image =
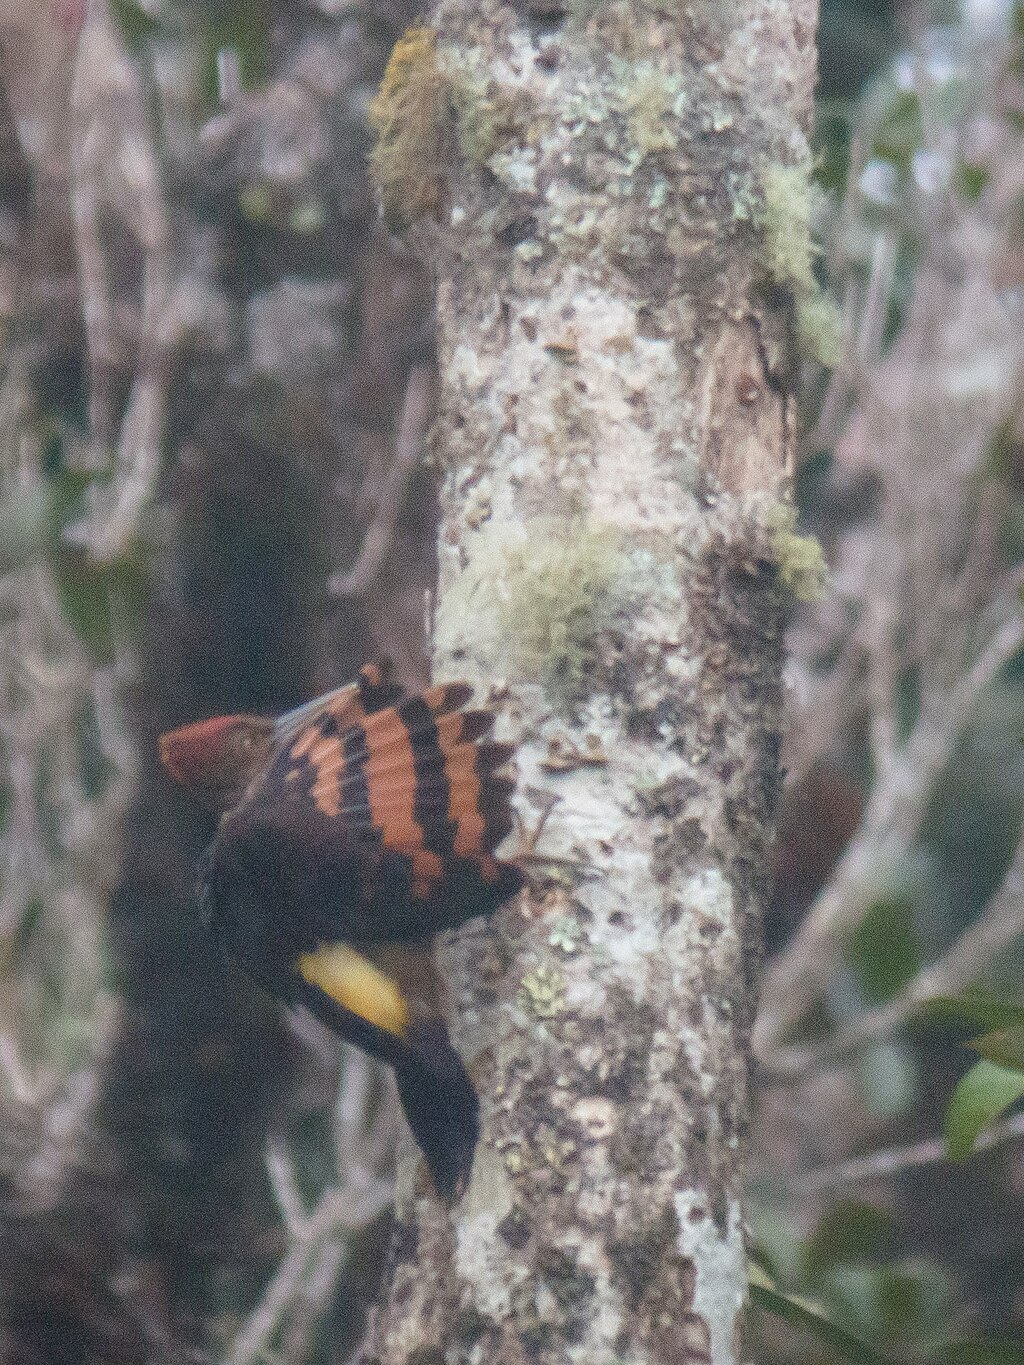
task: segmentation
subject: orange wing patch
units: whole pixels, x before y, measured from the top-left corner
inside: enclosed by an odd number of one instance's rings
[[[393,693],[380,669],[371,665],[363,670],[357,683],[294,713],[307,723],[283,730],[276,776],[270,775],[268,791],[287,787],[291,799],[303,791],[321,815],[340,821],[348,837],[365,838],[408,863],[407,895],[421,902],[450,892],[457,899],[474,895],[474,887],[503,895],[518,885],[517,875],[492,852],[512,826],[509,804],[513,781],[496,773],[512,754],[512,746],[483,740],[495,721],[488,711],[464,709],[473,692],[466,683],[439,684],[386,705],[377,704]]]
[[[318,810],[334,819],[342,813],[341,785],[345,768],[345,753],[342,737],[355,727],[362,726],[368,716],[384,713],[377,709],[381,703],[397,699],[402,690],[391,682],[389,670],[377,664],[367,664],[362,668],[357,682],[336,691],[282,719],[286,726],[305,720],[289,749],[289,756],[295,763],[307,758],[315,773],[311,794]]]
[[[277,721],[276,740],[283,745],[294,740],[292,756],[301,759],[323,731],[324,717],[331,717],[333,731],[340,734],[365,717],[399,702],[404,693],[403,688],[393,680],[391,663],[372,664],[362,666],[355,682],[336,689],[281,716]]]
[[[315,727],[311,727],[301,733],[290,749],[290,757],[297,761],[302,759],[317,741],[318,732]]]
[[[314,763],[318,776],[311,789],[311,793],[318,809],[330,818],[337,818],[341,813],[340,789],[337,775],[345,763],[338,742],[333,740],[331,749],[325,752],[319,764]],[[329,760],[332,764],[330,771],[326,771],[326,764]]]
[[[476,769],[476,750],[471,744],[458,744],[446,750],[445,770],[449,789],[449,820],[458,827],[452,850],[459,856],[467,856],[481,851],[485,824],[480,808],[481,784]]]
[[[385,844],[390,847],[423,848],[424,831],[414,816],[416,777],[413,748],[409,730],[396,711],[388,710],[363,723],[368,758],[364,767],[373,822],[382,832]]]

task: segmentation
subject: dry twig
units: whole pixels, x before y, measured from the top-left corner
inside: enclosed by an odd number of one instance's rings
[[[119,559],[137,533],[156,488],[172,357],[180,329],[175,321],[169,261],[170,231],[158,161],[138,72],[126,53],[104,5],[92,5],[84,23],[78,47],[72,103],[72,202],[90,369],[90,417],[97,462],[102,466],[115,428],[112,378],[133,350],[139,358],[117,443],[115,475],[111,488],[96,492],[90,517],[67,535],[86,546],[94,560],[103,563]],[[117,319],[111,262],[123,247],[104,219],[110,217],[139,244],[145,256],[137,337],[123,337]]]
[[[791,1187],[799,1194],[833,1192],[854,1185],[862,1185],[880,1179],[889,1178],[908,1170],[938,1163],[947,1159],[945,1140],[939,1136],[904,1146],[883,1149],[834,1165],[816,1167],[794,1176]],[[984,1152],[1024,1135],[1024,1114],[1016,1114],[993,1124],[975,1139],[974,1153]]]
[[[372,1114],[374,1065],[362,1054],[346,1046],[341,1085],[335,1112],[335,1139],[339,1176],[338,1183],[324,1194],[311,1214],[303,1206],[291,1157],[280,1143],[271,1144],[266,1157],[268,1174],[290,1243],[279,1267],[226,1354],[226,1365],[252,1365],[265,1359],[276,1334],[285,1328],[296,1343],[305,1340],[316,1317],[324,1310],[345,1267],[351,1234],[373,1222],[392,1202],[393,1184],[389,1174],[394,1140],[393,1104],[380,1104]]]
[[[872,903],[883,878],[907,851],[918,832],[936,780],[946,765],[981,693],[1024,644],[1024,622],[1011,619],[996,632],[971,669],[948,695],[933,696],[907,741],[872,789],[859,830],[786,951],[767,970],[763,994],[764,1005],[755,1030],[755,1043],[764,1062],[772,1070],[772,1053],[804,1014],[834,968],[836,944],[857,925]]]
[[[409,374],[395,442],[393,462],[384,479],[377,502],[376,512],[364,538],[356,564],[344,574],[335,575],[329,580],[328,591],[334,597],[363,597],[371,590],[379,578],[392,548],[398,520],[409,484],[421,458],[424,440],[434,411],[434,372],[431,366],[415,365]]]

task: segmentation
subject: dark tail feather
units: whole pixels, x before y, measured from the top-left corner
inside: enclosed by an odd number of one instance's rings
[[[427,1162],[438,1195],[447,1204],[464,1192],[471,1172],[479,1130],[479,1102],[467,1072],[450,1042],[443,1024],[439,1020],[422,1022],[413,1026],[410,1039],[412,1056],[394,1065],[400,1099],[411,1130]]]
[[[439,1197],[448,1204],[464,1190],[471,1172],[479,1128],[479,1102],[464,1065],[452,1046],[442,1019],[416,1020],[401,1039],[342,1006],[318,988],[297,977],[292,984],[292,998],[301,1002],[335,1033],[393,1066],[403,1110],[415,1139],[426,1160]]]

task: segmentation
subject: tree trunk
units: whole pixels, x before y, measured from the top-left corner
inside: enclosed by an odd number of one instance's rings
[[[445,945],[440,958],[453,995],[453,1030],[482,1095],[483,1130],[470,1187],[453,1211],[437,1205],[407,1153],[390,1276],[363,1357],[390,1365],[467,1362],[737,1362],[746,1279],[743,1199],[750,1051],[765,874],[778,776],[783,580],[794,582],[796,547],[782,502],[793,449],[783,359],[789,325],[820,350],[807,239],[806,131],[814,76],[814,3],[593,3],[508,5],[442,0],[430,29],[410,33],[397,50],[376,108],[378,173],[387,212],[412,222],[437,272],[441,377],[435,452],[444,475],[434,662],[440,676],[466,676],[502,710],[504,732],[517,740],[526,825],[555,797],[538,842],[531,893]]]

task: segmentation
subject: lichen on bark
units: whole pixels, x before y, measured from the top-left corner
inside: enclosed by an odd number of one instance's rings
[[[784,588],[773,535],[792,457],[792,420],[786,393],[787,318],[767,272],[758,197],[768,165],[804,165],[813,71],[814,5],[624,2],[577,6],[571,12],[443,0],[431,15],[437,65],[451,81],[469,72],[478,108],[509,111],[477,146],[456,135],[447,142],[436,205],[412,229],[437,271],[441,401],[432,447],[444,480],[434,659],[439,674],[468,676],[501,712],[500,731],[518,742],[523,821],[535,823],[534,792],[557,798],[542,831],[533,886],[490,925],[472,924],[439,950],[452,995],[452,1029],[481,1093],[484,1126],[470,1187],[451,1212],[435,1204],[411,1158],[404,1171],[390,1279],[365,1348],[365,1360],[397,1365],[431,1362],[737,1362],[745,1278],[742,1218],[749,1051],[767,851],[776,791]],[[553,566],[588,608],[568,619],[561,592],[548,603],[550,631],[535,628]],[[586,545],[595,533],[608,544],[606,575],[592,575]],[[571,639],[573,686],[550,663]]]

